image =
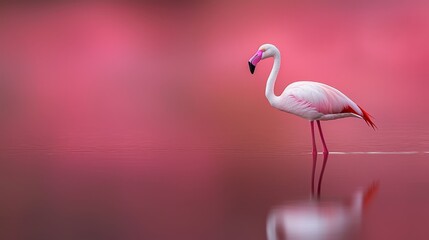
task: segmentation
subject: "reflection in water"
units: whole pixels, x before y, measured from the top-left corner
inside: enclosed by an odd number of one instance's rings
[[[378,183],[373,183],[364,190],[357,191],[347,200],[325,202],[320,200],[322,180],[328,157],[327,153],[323,158],[323,163],[318,182],[317,197],[314,197],[314,185],[317,157],[316,153],[313,157],[313,162],[311,188],[311,199],[280,206],[273,208],[269,214],[267,221],[267,234],[268,240],[295,239],[354,239],[358,238],[358,229],[360,224],[363,211],[375,194],[378,188]]]
[[[319,178],[318,185],[317,198],[320,199],[321,189],[321,185],[325,169],[328,158],[328,154],[323,153],[323,163],[321,171]],[[311,189],[311,193],[312,199],[314,196],[314,182],[317,158],[317,154],[313,154],[313,163],[312,172]]]

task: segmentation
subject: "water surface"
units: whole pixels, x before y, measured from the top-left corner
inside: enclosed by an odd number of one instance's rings
[[[360,151],[365,148],[353,146],[356,152],[338,151],[332,152],[327,160],[319,198],[311,195],[311,182],[313,158],[309,152],[296,153],[284,151],[279,147],[248,149],[238,146],[228,148],[210,146],[187,149],[170,149],[125,145],[117,148],[101,149],[62,149],[52,150],[33,148],[4,150],[1,155],[2,214],[4,218],[1,234],[3,238],[14,239],[236,239],[266,239],[266,227],[270,214],[280,209],[296,207],[308,211],[314,207],[332,204],[351,210],[359,190],[363,194],[376,184],[376,190],[372,192],[370,197],[362,198],[359,210],[353,217],[353,228],[343,227],[348,235],[338,235],[362,239],[420,239],[429,233],[426,224],[429,220],[428,163],[428,153],[423,149],[415,148],[408,151]],[[316,188],[323,162],[323,155],[318,155],[315,180]],[[340,221],[347,227],[347,218]],[[275,233],[285,236],[281,229]]]

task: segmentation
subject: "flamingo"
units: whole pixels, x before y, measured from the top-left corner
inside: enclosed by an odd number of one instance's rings
[[[316,121],[323,146],[323,155],[329,154],[324,138],[320,122],[326,120],[331,120],[348,117],[354,117],[362,119],[375,130],[376,126],[367,112],[344,94],[338,90],[328,85],[322,83],[310,81],[300,81],[294,82],[288,85],[280,96],[276,96],[274,92],[274,86],[280,67],[281,58],[280,53],[277,47],[271,44],[262,44],[255,54],[251,57],[248,63],[251,73],[253,74],[257,65],[261,60],[273,57],[274,61],[272,69],[267,80],[265,95],[271,106],[285,112],[293,114],[308,120],[310,120],[311,133],[312,137],[313,155],[317,155],[317,151],[314,132],[314,121]]]

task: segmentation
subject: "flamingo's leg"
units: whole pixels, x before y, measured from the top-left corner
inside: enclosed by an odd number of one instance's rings
[[[321,121],[317,120],[317,123],[319,131],[323,146],[324,150],[323,149],[323,154],[325,155],[329,154],[329,152],[326,145],[323,134],[321,127],[320,122]]]
[[[314,185],[315,173],[316,167],[317,155],[317,151],[315,139],[314,128],[314,121],[310,121],[311,129],[312,140],[312,144],[313,150],[312,148],[313,162],[312,176],[311,181],[311,195],[313,198],[314,194]]]
[[[312,140],[312,147],[313,145],[312,153],[313,155],[317,155],[317,151],[315,139],[314,128],[314,121],[310,121],[311,128]]]

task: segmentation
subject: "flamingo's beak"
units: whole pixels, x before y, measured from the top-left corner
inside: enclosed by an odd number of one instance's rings
[[[258,50],[254,56],[250,59],[248,63],[249,65],[250,72],[253,74],[255,70],[257,64],[262,58],[263,51],[262,50]]]
[[[251,74],[253,74],[256,66],[251,63],[251,61],[248,62],[249,66],[249,67]]]

